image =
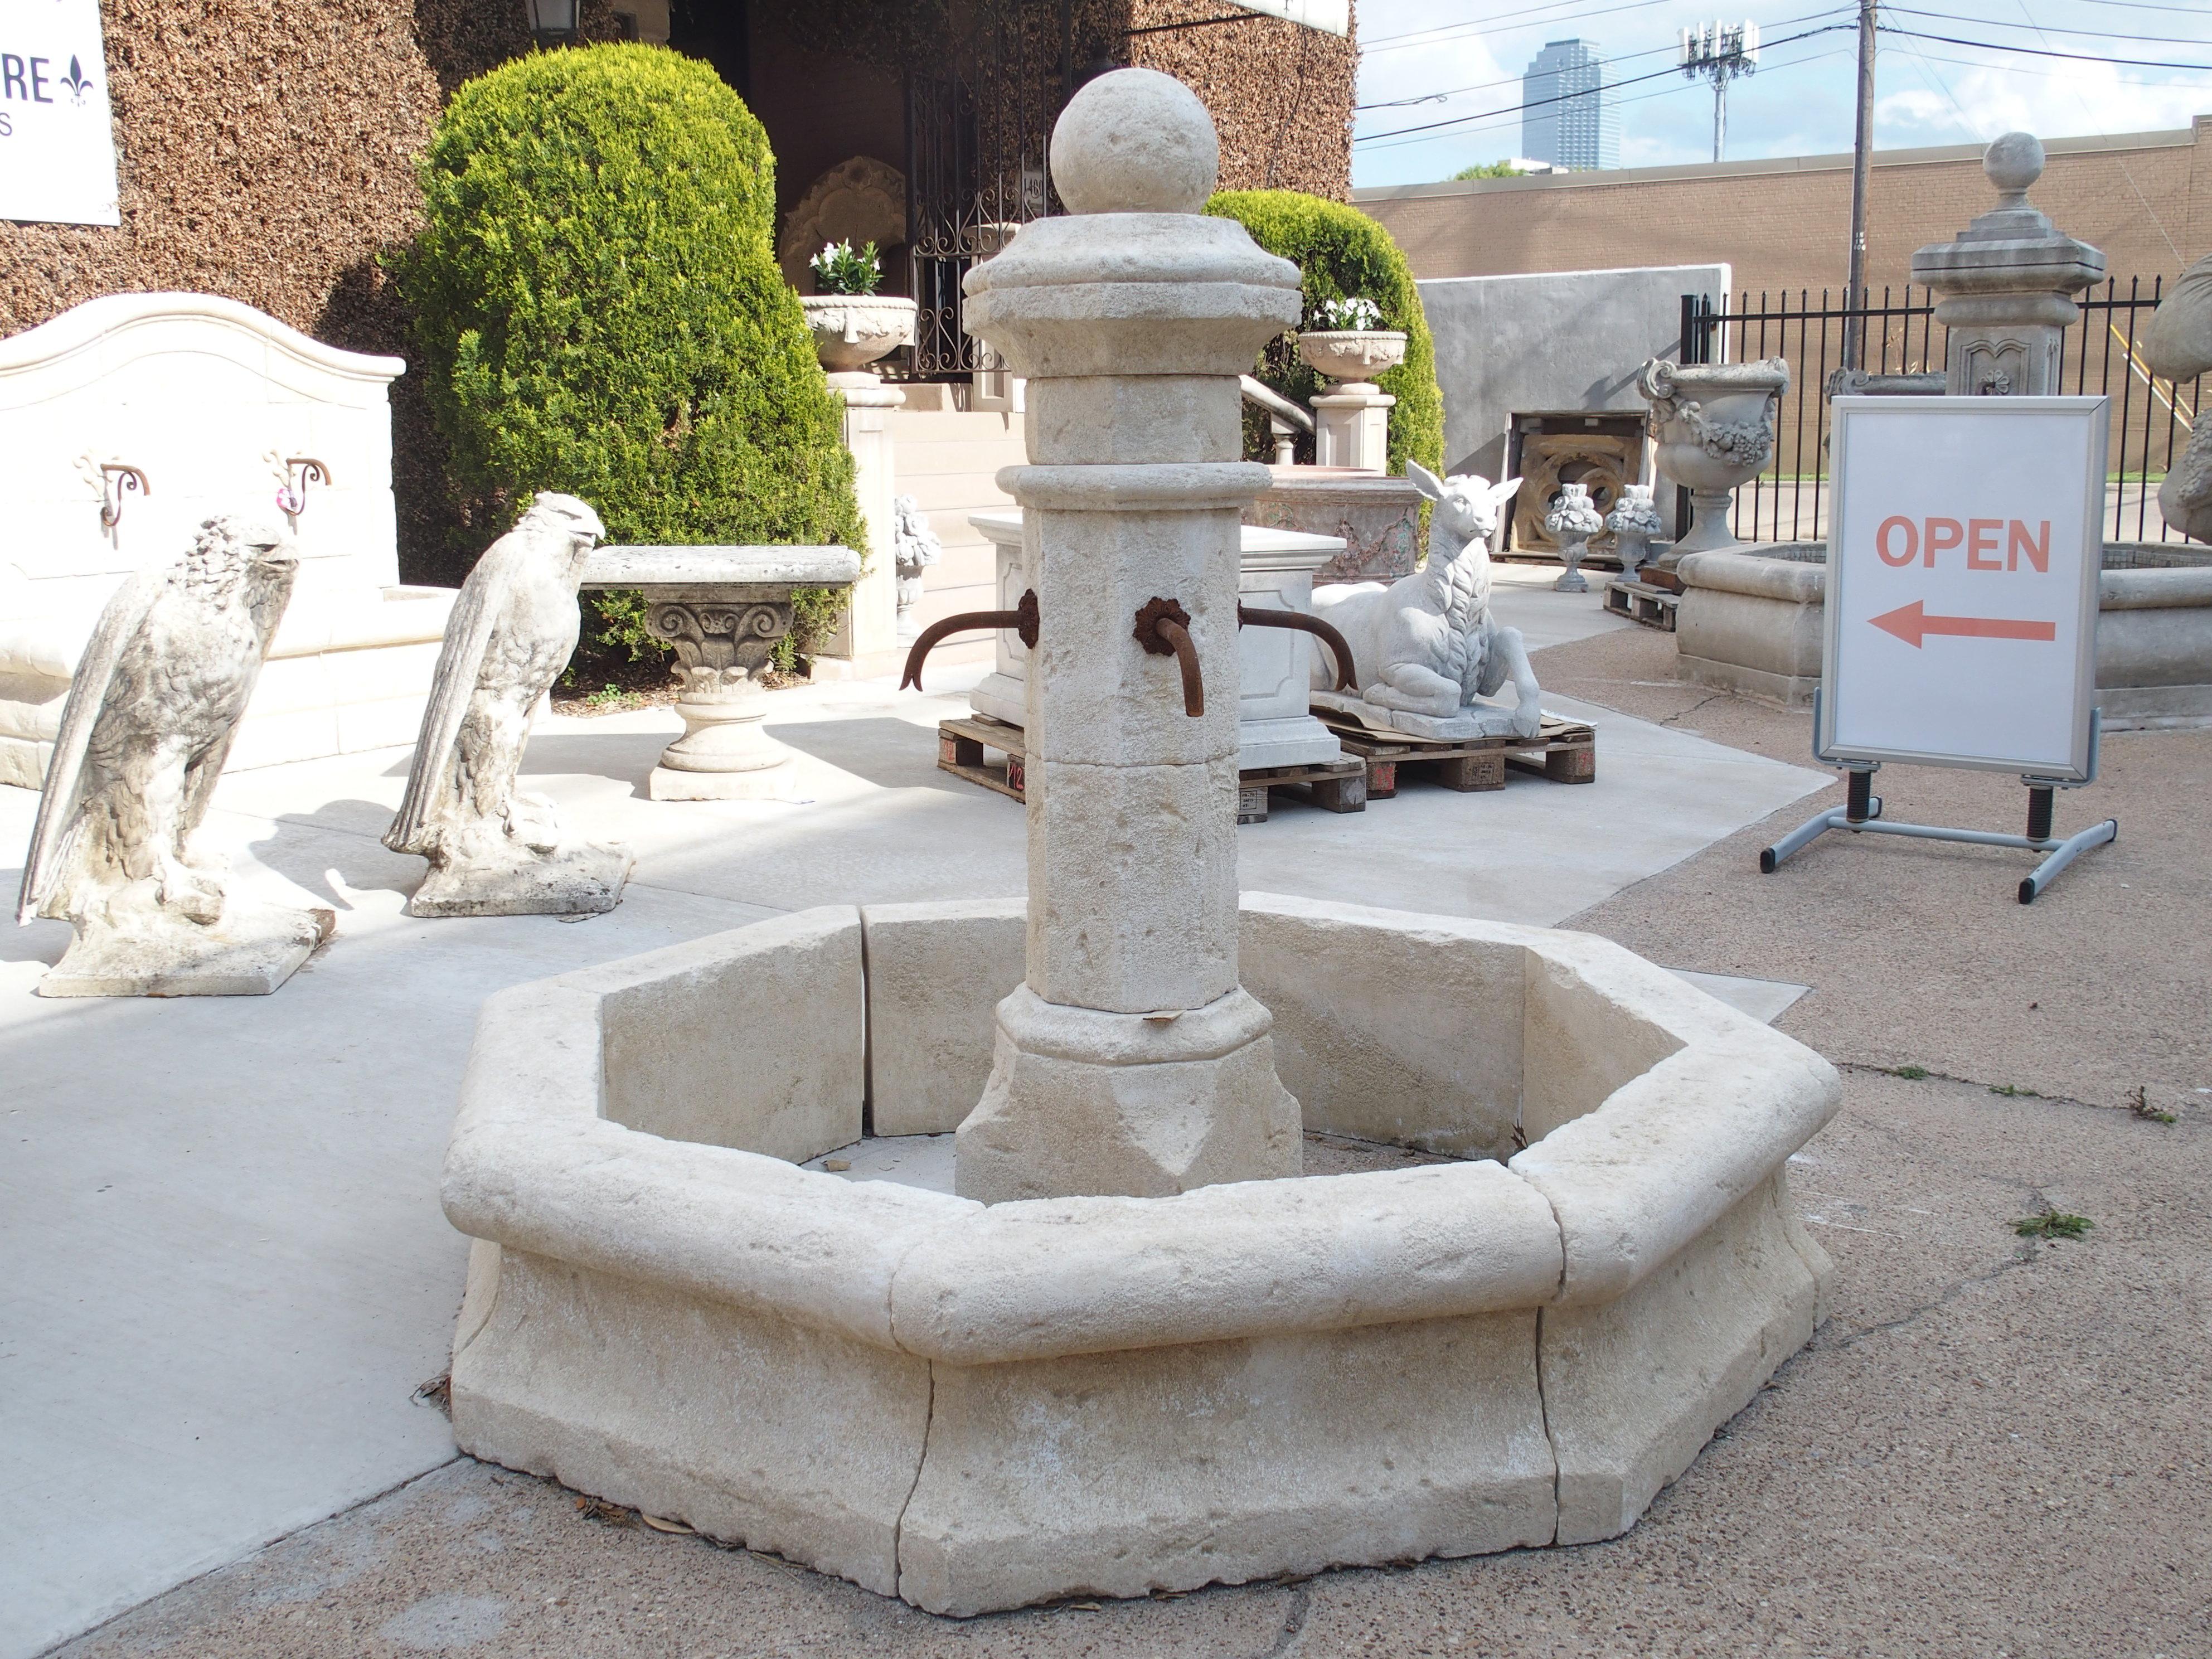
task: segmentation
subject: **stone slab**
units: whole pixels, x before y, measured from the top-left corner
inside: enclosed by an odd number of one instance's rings
[[[286,981],[332,933],[335,913],[321,907],[299,910],[233,901],[226,904],[222,917],[210,928],[174,921],[146,936],[105,929],[77,939],[38,986],[39,995],[50,998],[252,996],[270,994]]]

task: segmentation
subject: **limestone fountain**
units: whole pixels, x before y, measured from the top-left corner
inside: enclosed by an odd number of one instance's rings
[[[812,909],[493,996],[482,1017],[443,1180],[447,1216],[475,1241],[452,1368],[453,1431],[463,1449],[948,1613],[1605,1538],[1621,1533],[1814,1328],[1829,1267],[1790,1201],[1784,1163],[1833,1113],[1838,1081],[1819,1056],[1602,939],[1517,927],[1237,893],[1235,848],[1238,511],[1266,480],[1238,454],[1238,371],[1297,314],[1297,272],[1199,210],[1216,176],[1212,124],[1178,82],[1133,69],[1092,80],[1061,116],[1049,158],[1068,216],[1041,221],[968,278],[973,325],[1028,379],[1031,465],[1004,474],[1035,539],[1028,899]],[[1304,1131],[1366,1148],[1353,1173],[1304,1173]],[[952,1179],[915,1182],[953,1135]]]

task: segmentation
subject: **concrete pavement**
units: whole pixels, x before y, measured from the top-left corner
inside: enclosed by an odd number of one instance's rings
[[[18,1659],[266,1542],[406,1481],[452,1455],[444,1419],[410,1395],[441,1370],[465,1252],[437,1210],[434,1182],[477,1004],[493,989],[812,905],[1020,892],[1024,820],[1018,805],[936,770],[934,720],[965,706],[950,674],[925,698],[870,682],[781,694],[769,728],[799,751],[803,803],[654,804],[640,799],[646,774],[678,724],[667,709],[544,724],[525,770],[586,834],[630,842],[640,864],[621,908],[605,917],[411,921],[399,909],[422,867],[377,842],[404,783],[404,750],[231,775],[222,782],[209,831],[251,887],[338,911],[338,937],[273,999],[44,1002],[30,990],[67,941],[62,924],[40,923],[0,936],[0,1058],[10,1155],[0,1163],[0,1480],[40,1519],[0,1540],[0,1659]],[[1547,924],[1599,902],[1822,785],[1820,774],[1559,699],[1600,728],[1599,781],[1573,788],[1517,776],[1504,793],[1465,797],[1418,782],[1364,814],[1340,817],[1287,801],[1239,836],[1246,887]],[[1540,639],[1604,631],[1595,600],[1505,583],[1500,601]],[[0,848],[25,845],[36,798],[0,788]]]

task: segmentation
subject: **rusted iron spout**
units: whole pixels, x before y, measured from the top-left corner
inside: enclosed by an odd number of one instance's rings
[[[1246,606],[1240,603],[1238,609],[1239,624],[1290,629],[1306,632],[1323,641],[1334,655],[1336,669],[1335,690],[1358,691],[1352,651],[1340,632],[1320,617],[1296,611]]]
[[[1188,631],[1188,613],[1173,599],[1155,596],[1137,611],[1133,635],[1149,654],[1174,655],[1178,662],[1186,715],[1201,717],[1206,710],[1198,653]]]
[[[923,631],[909,649],[899,689],[921,689],[920,676],[925,659],[934,646],[952,634],[977,629],[1014,629],[1026,648],[1035,650],[1039,635],[1040,609],[1035,590],[1025,590],[1015,610],[963,613],[940,620]]]

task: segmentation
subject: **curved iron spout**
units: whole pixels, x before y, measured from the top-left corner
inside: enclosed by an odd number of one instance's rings
[[[1238,609],[1239,624],[1295,629],[1308,633],[1325,641],[1335,659],[1337,691],[1358,691],[1352,651],[1343,635],[1330,623],[1315,616],[1294,611],[1246,606],[1240,603]]]
[[[1136,612],[1133,635],[1149,654],[1174,655],[1178,662],[1186,715],[1201,717],[1206,710],[1198,653],[1187,629],[1190,619],[1187,611],[1174,599],[1155,596]]]
[[[910,649],[898,689],[921,689],[920,676],[925,659],[936,644],[954,633],[980,629],[1015,630],[1027,649],[1035,649],[1039,635],[1040,611],[1035,590],[1025,590],[1015,610],[963,613],[940,620],[923,631]]]

